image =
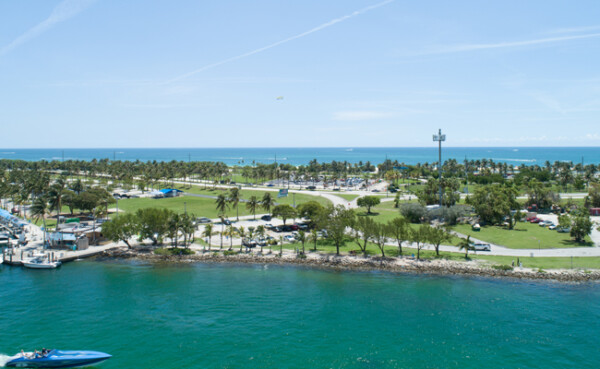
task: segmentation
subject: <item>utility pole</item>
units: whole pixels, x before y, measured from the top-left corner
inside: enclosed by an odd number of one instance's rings
[[[446,140],[446,135],[443,135],[441,129],[439,129],[439,133],[437,135],[433,134],[433,141],[437,141],[439,145],[439,153],[438,170],[439,192],[439,202],[440,208],[442,205],[442,155],[441,148],[442,146],[442,142]]]

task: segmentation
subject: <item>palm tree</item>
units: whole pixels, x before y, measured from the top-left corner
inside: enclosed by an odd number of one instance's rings
[[[470,239],[470,235],[465,239],[461,239],[461,240],[458,245],[459,250],[465,249],[465,259],[468,259],[468,253],[469,249],[471,249]]]
[[[208,238],[209,252],[211,249],[211,240],[213,233],[213,225],[211,224],[207,224],[204,229],[204,230],[202,234],[203,237],[207,237]]]
[[[232,250],[233,238],[234,236],[237,232],[232,224],[231,224],[227,226],[226,234],[230,239],[230,248],[227,250],[231,251]]]
[[[242,252],[243,248],[244,239],[246,236],[245,228],[242,226],[240,226],[237,232],[241,239],[240,248],[240,253]]]
[[[31,214],[34,219],[39,220],[39,218],[42,218],[44,235],[44,246],[46,243],[46,238],[45,240],[46,232],[46,224],[45,220],[48,213],[49,215],[49,209],[48,204],[44,196],[42,196],[35,199],[32,205],[31,210]]]
[[[241,197],[240,191],[238,187],[234,187],[230,189],[229,199],[228,200],[236,209],[236,220],[240,221],[239,220],[239,204]]]
[[[257,197],[255,196],[251,196],[247,202],[246,205],[246,209],[250,211],[253,215],[254,217],[255,220],[256,218],[256,210],[259,205],[259,202]]]
[[[55,209],[57,213],[57,226],[58,228],[60,212],[62,207],[62,199],[65,189],[65,183],[64,179],[60,178],[50,187],[50,189],[48,193],[50,205],[50,209]]]
[[[270,192],[265,192],[265,193],[263,196],[261,203],[262,208],[266,210],[269,214],[271,209],[275,204],[275,202]]]
[[[227,197],[223,194],[219,194],[215,202],[216,202],[216,208],[218,211],[220,215],[225,215],[225,213],[228,208],[228,201]]]
[[[261,238],[264,238],[266,232],[264,227],[263,225],[259,225],[256,229],[256,235]],[[262,255],[263,247],[261,242],[261,253]]]
[[[317,249],[317,244],[319,237],[319,231],[318,233],[317,229],[312,229],[310,233],[310,241],[314,243],[314,251],[318,250]]]
[[[305,232],[303,230],[299,230],[298,233],[297,240],[302,243],[302,255],[306,254],[305,253],[305,242],[307,241],[307,237]]]

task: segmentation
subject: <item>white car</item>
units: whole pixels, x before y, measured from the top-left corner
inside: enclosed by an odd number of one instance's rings
[[[475,251],[491,251],[491,247],[490,244],[484,243],[476,243],[472,244],[472,249]]]
[[[294,243],[296,242],[296,238],[294,236],[290,235],[286,235],[285,237],[284,235],[284,240],[290,243]]]

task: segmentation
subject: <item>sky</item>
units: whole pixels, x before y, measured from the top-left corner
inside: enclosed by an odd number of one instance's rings
[[[350,0],[336,1],[292,0],[210,1],[9,0],[0,2],[0,133],[5,148],[171,147],[421,147],[433,146],[432,135],[442,128],[448,146],[600,146],[600,1],[450,1]]]

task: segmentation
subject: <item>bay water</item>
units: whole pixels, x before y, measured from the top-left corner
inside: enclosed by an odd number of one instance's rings
[[[562,284],[543,282],[367,272],[330,271],[290,266],[210,264],[147,264],[139,262],[112,262],[82,261],[66,264],[57,270],[31,270],[0,265],[0,360],[20,351],[47,348],[99,350],[112,354],[113,358],[99,366],[103,368],[480,368],[596,368],[600,360],[597,339],[600,328],[600,286],[596,284]]]

